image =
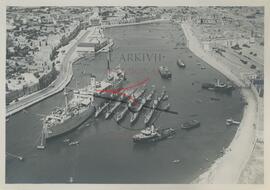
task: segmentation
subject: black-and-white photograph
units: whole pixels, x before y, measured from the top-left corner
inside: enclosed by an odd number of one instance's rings
[[[5,6],[6,18],[4,22],[6,26],[5,91],[5,170],[4,180],[6,184],[264,184],[264,28],[265,10],[264,6],[105,6],[10,6]]]

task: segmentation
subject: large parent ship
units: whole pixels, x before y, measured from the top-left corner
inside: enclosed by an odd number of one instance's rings
[[[46,139],[52,138],[68,132],[78,127],[90,117],[94,115],[97,107],[106,101],[106,98],[112,98],[112,92],[122,87],[123,83],[125,79],[125,72],[118,66],[114,69],[110,70],[108,62],[108,70],[107,75],[105,79],[101,81],[96,81],[96,77],[91,75],[90,84],[83,88],[77,90],[73,90],[73,95],[72,99],[68,102],[66,90],[64,93],[65,95],[65,107],[60,108],[56,108],[53,112],[43,118],[43,126],[42,131],[41,144],[36,148],[40,149],[44,149]]]

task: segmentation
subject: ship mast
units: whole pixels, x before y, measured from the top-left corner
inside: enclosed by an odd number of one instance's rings
[[[92,74],[91,73],[90,84],[90,101],[92,105],[94,101],[94,95],[96,91],[96,77]]]

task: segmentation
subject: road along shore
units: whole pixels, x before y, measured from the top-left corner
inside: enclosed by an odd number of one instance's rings
[[[90,30],[85,30],[81,31],[77,37],[70,42],[71,43],[64,47],[63,48],[67,50],[64,56],[61,60],[61,66],[60,73],[56,79],[53,83],[53,85],[54,86],[50,85],[48,87],[34,93],[25,97],[21,97],[19,101],[9,105],[6,108],[6,117],[8,117],[22,110],[43,100],[63,90],[68,84],[71,80],[73,75],[72,66],[73,62],[70,59],[74,52],[78,43],[86,37],[91,32],[92,28],[88,29]]]
[[[199,57],[211,66],[223,74],[241,88],[241,92],[243,97],[248,104],[245,106],[242,120],[236,133],[234,138],[229,146],[225,151],[222,157],[217,159],[207,171],[202,174],[196,179],[191,183],[220,184],[233,184],[238,183],[239,178],[252,152],[253,148],[255,144],[256,136],[256,132],[255,127],[257,124],[258,110],[258,103],[256,98],[252,90],[244,87],[245,85],[239,76],[237,76],[232,72],[232,68],[225,64],[221,61],[216,59],[206,52],[203,49],[199,41],[192,31],[191,25],[188,23],[182,23],[181,25],[187,40],[187,44],[189,48],[195,55]]]
[[[77,44],[88,36],[91,31],[92,33],[95,27],[91,27],[87,30],[84,30],[80,32],[76,38],[71,41],[68,45],[62,48],[66,50],[65,56],[61,60],[61,68],[60,73],[56,80],[53,83],[53,85],[50,85],[46,88],[29,95],[24,97],[21,97],[18,102],[15,102],[7,106],[6,107],[6,117],[8,117],[20,111],[41,101],[61,91],[68,85],[71,80],[73,75],[72,66],[73,62],[74,62],[78,61],[71,57],[73,54],[76,48]],[[123,26],[128,26],[135,25],[146,24],[164,21],[168,21],[168,19],[156,19],[152,20],[144,21],[137,23],[116,24],[114,25],[107,25],[101,26],[104,28],[116,27]]]

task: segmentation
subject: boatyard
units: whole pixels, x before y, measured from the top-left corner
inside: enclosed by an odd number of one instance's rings
[[[95,24],[96,19],[90,19],[94,26],[88,28],[72,49],[75,53],[64,58],[73,60],[68,62],[72,76],[65,85],[61,86],[55,83],[59,93],[54,92],[20,111],[9,114],[6,120],[6,183],[93,183],[97,184],[122,183],[132,184],[137,183],[182,183],[237,183],[243,181],[247,172],[252,173],[245,163],[255,163],[252,154],[258,138],[258,127],[262,128],[258,118],[263,114],[261,108],[257,106],[264,93],[247,79],[245,73],[254,69],[250,66],[243,69],[237,63],[234,67],[229,60],[219,56],[221,52],[225,55],[229,52],[219,51],[213,57],[213,52],[206,51],[207,45],[203,44],[200,36],[195,32],[197,25],[189,19],[169,19],[165,14],[160,18],[153,17],[150,21],[142,19],[142,23],[117,23],[115,19],[100,26]],[[256,70],[263,71],[256,63]],[[260,151],[260,146],[256,145],[256,150]]]

